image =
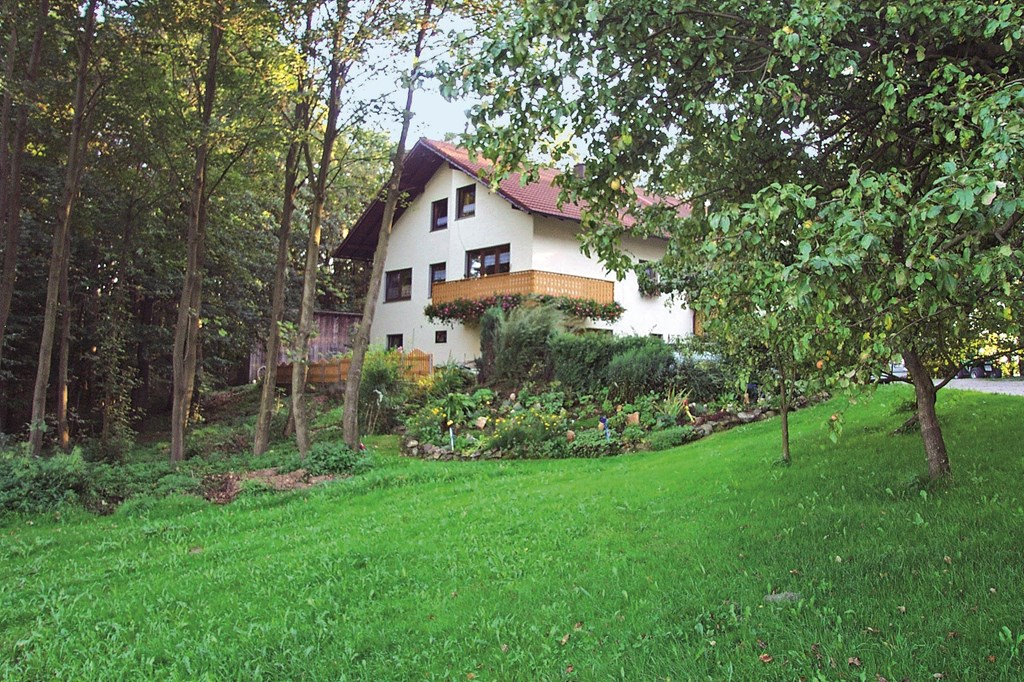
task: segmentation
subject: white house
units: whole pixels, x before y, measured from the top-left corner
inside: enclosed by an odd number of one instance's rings
[[[480,299],[500,293],[537,294],[595,300],[602,303],[619,302],[626,310],[616,322],[584,320],[583,327],[623,335],[657,335],[670,340],[694,333],[694,314],[682,305],[670,303],[665,295],[644,296],[633,273],[620,282],[597,261],[582,254],[577,238],[580,228],[579,206],[557,206],[558,190],[552,183],[557,171],[541,171],[539,181],[521,186],[518,174],[505,179],[495,193],[477,179],[485,163],[451,143],[422,139],[409,151],[400,185],[409,201],[395,219],[385,265],[385,277],[371,333],[371,343],[421,350],[433,354],[435,363],[470,362],[480,354],[478,324],[432,322],[424,313],[426,305],[462,299]],[[378,200],[369,205],[334,255],[338,257],[372,261],[384,205]],[[659,239],[625,239],[622,247],[638,261],[658,261],[664,254],[665,242]]]

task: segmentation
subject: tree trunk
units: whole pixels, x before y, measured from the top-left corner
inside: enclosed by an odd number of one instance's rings
[[[200,139],[196,149],[191,192],[189,218],[186,243],[187,253],[186,268],[176,322],[172,358],[173,387],[172,392],[171,447],[170,458],[173,463],[184,459],[185,432],[190,412],[195,379],[203,273],[207,211],[207,170],[210,142],[210,126],[216,91],[219,52],[223,34],[223,3],[217,2],[210,25],[208,54],[204,78],[202,103],[200,113]]]
[[[71,338],[71,311],[69,285],[70,233],[64,248],[64,256],[61,273],[60,292],[60,318],[61,322],[60,341],[60,348],[58,358],[58,376],[56,413],[58,444],[61,449],[66,452],[70,447],[70,434],[68,416],[68,407],[69,361]]]
[[[152,324],[154,303],[153,298],[148,295],[143,295],[138,301],[136,307],[136,333],[134,334],[136,363],[139,379],[131,394],[131,404],[134,412],[149,411],[151,397],[151,376],[149,354],[149,347],[145,340],[146,334],[146,328]]]
[[[253,453],[258,456],[266,451],[269,443],[270,427],[276,395],[276,371],[280,345],[280,330],[279,325],[284,315],[284,304],[290,235],[294,204],[297,173],[299,142],[293,142],[290,146],[286,163],[284,201],[278,237],[278,245],[272,293],[269,330],[266,348],[265,363],[266,370],[263,377],[260,402],[255,430]]]
[[[28,114],[31,104],[27,101],[17,105],[12,121],[13,93],[9,84],[5,89],[0,126],[0,221],[4,226],[4,254],[2,268],[0,272],[0,365],[1,369],[6,326],[9,318],[15,285],[17,260],[21,226],[21,178],[28,126]],[[45,23],[49,10],[49,0],[41,0],[38,5],[34,35],[24,81],[26,91],[31,91],[38,76],[40,66]],[[17,41],[16,23],[14,19],[5,69],[6,83],[12,84]]]
[[[328,108],[319,165],[315,170],[315,176],[303,280],[303,285],[295,352],[292,367],[292,413],[297,446],[301,459],[306,458],[311,442],[306,411],[305,391],[309,343],[312,333],[322,222],[333,151],[339,132],[340,95],[345,83],[348,65],[345,61],[347,57],[343,54],[340,24],[336,25],[332,43],[328,82]],[[342,14],[339,10],[339,24]]]
[[[260,402],[255,430],[253,453],[257,456],[263,454],[268,448],[271,422],[276,396],[276,377],[277,361],[280,350],[280,323],[283,319],[290,236],[297,192],[299,160],[302,144],[297,138],[298,134],[309,132],[309,107],[306,98],[306,73],[301,73],[297,79],[296,100],[292,132],[295,136],[289,146],[284,173],[284,191],[271,301],[270,320],[265,359],[266,370],[263,378]],[[313,5],[309,6],[306,16],[306,31],[303,42],[308,42],[311,31]]]
[[[937,392],[930,374],[915,351],[904,351],[903,358],[916,392],[918,421],[927,461],[930,480],[936,480],[949,476],[951,472],[947,451],[935,408]]]
[[[789,427],[790,400],[787,390],[788,377],[787,376],[785,362],[781,362],[779,366],[780,380],[780,411],[781,427],[782,449],[782,462],[788,466],[791,462]]]
[[[358,398],[360,392],[361,374],[369,344],[370,334],[382,281],[388,246],[398,201],[400,197],[400,182],[404,166],[407,139],[411,124],[413,99],[418,80],[420,60],[428,30],[432,7],[432,0],[425,0],[414,53],[413,65],[409,78],[403,115],[403,124],[393,160],[392,171],[388,181],[383,214],[361,321],[353,341],[352,358],[345,385],[343,424],[343,439],[351,449],[358,449],[360,445]]]
[[[85,129],[88,69],[96,24],[97,0],[91,0],[86,11],[84,32],[79,48],[79,58],[73,106],[74,110],[68,146],[68,157],[65,173],[63,190],[52,242],[43,325],[33,397],[30,431],[30,450],[33,456],[41,455],[45,421],[46,397],[51,366],[61,277],[66,258],[66,247],[68,243],[73,203],[78,191],[86,144],[86,133]]]

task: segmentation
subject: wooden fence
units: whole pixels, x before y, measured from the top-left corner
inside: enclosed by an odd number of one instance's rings
[[[327,385],[341,383],[346,380],[352,359],[346,357],[342,358],[311,363],[307,366],[306,385]],[[433,371],[432,355],[419,350],[415,349],[403,355],[403,367],[406,378],[411,379],[430,375]],[[278,365],[276,372],[276,384],[287,386],[291,385],[292,363]]]

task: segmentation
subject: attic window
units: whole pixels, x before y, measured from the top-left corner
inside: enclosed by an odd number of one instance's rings
[[[475,194],[476,186],[472,184],[457,189],[456,201],[457,213],[457,219],[471,217],[475,215]]]
[[[431,231],[436,231],[446,229],[448,225],[448,199],[442,199],[431,203]]]

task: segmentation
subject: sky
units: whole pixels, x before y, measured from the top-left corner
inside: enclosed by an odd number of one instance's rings
[[[464,131],[467,121],[465,112],[471,105],[468,101],[447,102],[436,89],[428,84],[428,89],[416,91],[414,98],[414,116],[410,133],[410,140],[426,137],[437,140],[442,140],[450,134],[460,134]],[[391,131],[393,140],[397,140],[400,127],[396,122]]]

